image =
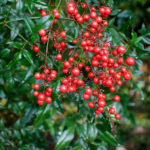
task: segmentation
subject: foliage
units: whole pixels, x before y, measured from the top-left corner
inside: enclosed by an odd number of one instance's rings
[[[42,18],[37,10],[48,8],[51,12],[50,1],[35,0],[29,1],[17,0],[4,0],[0,2],[0,33],[0,100],[0,118],[0,149],[18,149],[22,150],[31,149],[48,149],[52,148],[57,150],[64,149],[82,150],[83,149],[109,149],[113,146],[117,146],[121,142],[117,131],[118,138],[115,138],[112,133],[112,129],[115,132],[111,124],[104,114],[102,114],[98,117],[94,116],[92,110],[89,114],[89,110],[81,98],[81,94],[77,95],[70,94],[68,99],[60,98],[57,97],[58,88],[61,80],[61,74],[58,81],[51,84],[55,89],[53,96],[54,102],[51,104],[46,104],[41,107],[38,106],[33,96],[33,84],[35,81],[33,75],[38,70],[41,65],[41,63],[35,54],[32,49],[32,45],[39,41],[38,30],[42,28],[48,28],[52,22],[52,18],[47,16]],[[113,9],[110,19],[109,29],[110,33],[109,38],[113,40],[116,43],[125,45],[127,49],[127,55],[134,56],[136,59],[136,64],[134,67],[134,76],[130,84],[124,84],[122,87],[122,93],[120,94],[122,101],[115,106],[121,111],[121,115],[124,116],[123,120],[130,120],[135,126],[136,123],[134,118],[130,111],[133,107],[131,100],[134,93],[138,91],[142,99],[144,99],[144,95],[139,82],[136,81],[137,76],[144,74],[139,70],[139,66],[143,66],[142,59],[149,56],[150,48],[150,38],[149,40],[150,33],[146,28],[144,24],[140,24],[140,29],[138,33],[136,30],[136,17],[131,10],[123,10],[118,9],[112,0],[109,0],[109,3]],[[77,28],[75,24],[66,22],[60,25],[67,30],[72,27],[72,35],[76,36]],[[59,8],[62,18],[64,17],[63,12],[65,1],[62,1]],[[53,59],[48,58],[49,65],[54,66],[59,64],[54,64]],[[57,7],[59,2],[56,0],[55,2],[51,2]],[[89,2],[99,3],[95,0]],[[81,102],[77,107],[77,101]],[[114,124],[118,124],[116,120]],[[72,37],[67,37],[71,40]],[[3,25],[5,21],[7,24]]]

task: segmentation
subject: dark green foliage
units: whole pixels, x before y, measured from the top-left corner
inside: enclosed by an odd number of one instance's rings
[[[38,30],[42,28],[47,29],[52,23],[52,18],[48,16],[42,18],[37,10],[42,8],[52,10],[49,4],[52,3],[57,7],[59,3],[59,0],[54,1],[30,0],[2,0],[0,3],[0,150],[8,149],[29,150],[39,150],[52,149],[59,150],[63,149],[78,150],[85,150],[83,149],[94,150],[109,149],[118,145],[122,142],[118,132],[117,134],[117,138],[114,137],[112,131],[112,125],[106,117],[105,114],[101,114],[97,119],[92,111],[88,109],[86,101],[84,103],[82,97],[83,89],[79,95],[69,94],[67,98],[57,97],[58,91],[62,77],[62,74],[58,74],[57,82],[51,82],[51,86],[54,88],[54,92],[52,93],[53,103],[39,107],[33,96],[34,73],[38,71],[42,63],[38,58],[32,49],[32,45],[39,41]],[[133,69],[133,80],[127,84],[125,83],[121,88],[121,94],[120,94],[122,101],[116,104],[117,110],[123,116],[124,120],[130,120],[132,124],[136,125],[135,119],[130,111],[133,107],[131,99],[137,91],[140,95],[140,99],[144,100],[145,96],[140,86],[141,82],[137,82],[137,76],[144,74],[139,70],[139,66],[143,65],[142,60],[149,57],[150,47],[150,31],[146,28],[150,28],[147,22],[147,10],[142,10],[141,14],[137,14],[134,10],[144,8],[149,2],[145,0],[145,2],[135,2],[132,4],[126,0],[122,1],[108,0],[109,4],[113,9],[111,16],[109,18],[109,33],[108,38],[112,38],[113,42],[118,45],[122,43],[127,47],[127,55],[134,56],[136,60],[136,63]],[[71,31],[67,38],[71,40],[77,36],[79,26],[74,23],[69,23],[66,21],[61,27]],[[59,63],[55,64],[52,58],[48,58],[48,66],[58,67],[63,64]],[[60,7],[61,17],[65,17],[63,10],[64,10],[65,1],[61,1]],[[89,3],[99,3],[99,0],[88,0]],[[51,51],[52,43],[50,40],[51,47],[49,47],[49,51],[55,55],[55,52]],[[141,20],[145,15],[146,13],[145,23]],[[44,52],[45,46],[40,47]],[[137,9],[136,5],[141,5]],[[6,20],[7,25],[3,25]],[[115,120],[114,124],[119,124]]]

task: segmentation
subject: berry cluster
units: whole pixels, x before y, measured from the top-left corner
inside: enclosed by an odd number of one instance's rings
[[[67,33],[64,31],[60,31],[54,26],[58,23],[59,19],[64,19],[60,18],[60,14],[58,9],[54,8],[51,14],[53,17],[53,23],[51,28],[47,31],[44,29],[39,29],[39,34],[43,43],[47,42],[48,38],[45,33],[51,33],[53,42],[53,48],[59,53],[55,56],[56,62],[60,60],[63,64],[62,72],[66,75],[62,80],[62,85],[60,85],[59,89],[62,94],[69,92],[72,93],[74,92],[79,93],[80,90],[84,89],[83,100],[90,100],[88,103],[89,108],[95,109],[95,114],[99,115],[101,112],[107,111],[111,114],[115,114],[115,119],[120,119],[120,114],[116,113],[116,111],[112,104],[108,106],[107,103],[108,97],[107,97],[104,89],[108,88],[111,94],[116,91],[116,86],[121,86],[123,80],[130,80],[132,76],[129,65],[130,66],[134,65],[135,61],[133,57],[127,57],[125,60],[123,56],[126,51],[125,47],[121,45],[116,47],[115,43],[109,42],[105,36],[104,36],[107,29],[108,23],[106,19],[111,13],[111,9],[107,6],[92,6],[91,4],[78,2],[68,2],[67,5],[68,20],[74,22],[81,27],[79,34],[72,42],[75,48],[70,48],[68,42],[70,42],[67,38]],[[38,104],[41,105],[44,103],[44,99],[49,104],[52,100],[50,96],[52,91],[52,87],[45,87],[42,95],[37,92],[39,91],[34,91],[34,96],[38,96]],[[45,84],[55,78],[58,73],[53,69],[49,75],[49,70],[47,65],[42,74],[38,73],[34,74],[36,79],[43,79],[45,82]],[[111,98],[116,102],[120,102],[120,97],[118,94]],[[40,10],[41,15],[43,16],[47,15],[46,10]],[[37,52],[40,50],[38,46],[34,46],[34,51]],[[33,89],[38,90],[40,86],[37,84],[35,84]],[[67,52],[69,57],[63,57],[64,51]],[[88,82],[93,81],[92,87],[89,87]],[[79,13],[79,9],[83,8],[82,9],[82,13]]]

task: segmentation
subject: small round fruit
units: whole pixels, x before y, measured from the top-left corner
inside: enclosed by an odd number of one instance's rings
[[[114,101],[119,102],[120,100],[120,96],[116,95],[114,97]]]
[[[85,91],[85,93],[89,95],[92,94],[92,89],[90,88],[86,88]]]
[[[123,75],[123,78],[126,80],[130,80],[132,76],[133,75],[129,72],[125,72]]]
[[[34,84],[34,89],[37,90],[41,87],[40,86],[39,84]]]
[[[115,114],[115,117],[118,121],[121,117],[120,114]]]
[[[90,95],[89,95],[85,93],[84,92],[83,97],[86,101],[87,100],[90,98]]]
[[[62,55],[61,54],[57,54],[56,58],[58,59],[56,60],[61,60],[62,59]]]
[[[47,103],[51,103],[52,102],[52,98],[50,97],[46,97],[46,101]]]
[[[88,105],[91,109],[92,108],[95,106],[94,102],[89,102]]]
[[[115,112],[115,107],[114,109],[113,107],[109,109],[109,113],[112,114],[116,113]]]
[[[35,78],[36,79],[40,79],[41,78],[41,74],[37,72],[37,74],[36,72],[34,76]]]
[[[36,52],[40,51],[39,50],[39,47],[38,46],[34,46],[33,50]]]
[[[37,101],[38,105],[43,105],[44,103],[44,101],[43,100],[39,100]]]
[[[44,101],[45,99],[45,95],[43,94],[39,94],[38,99],[39,100],[40,100]]]
[[[67,86],[65,85],[61,85],[60,88],[59,88],[62,93],[66,93],[67,91]]]
[[[72,70],[72,74],[75,76],[78,76],[80,73],[80,71],[77,67]]]
[[[64,38],[66,37],[66,32],[62,31],[60,34],[61,37]]]
[[[135,59],[132,57],[127,57],[126,62],[127,65],[134,65],[135,63]]]
[[[123,54],[126,52],[126,48],[123,46],[119,46],[117,50],[118,53]]]
[[[40,37],[41,36],[45,36],[46,34],[46,30],[44,29],[40,29],[39,32]]]

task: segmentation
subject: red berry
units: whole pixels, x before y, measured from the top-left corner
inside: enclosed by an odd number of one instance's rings
[[[127,51],[126,50],[124,46],[119,46],[117,50],[118,53],[123,54]]]
[[[109,91],[112,92],[114,92],[116,90],[115,87],[111,86],[110,88],[109,86]]]
[[[92,89],[90,88],[86,88],[85,91],[85,93],[89,95],[92,94]]]
[[[40,37],[41,36],[45,36],[46,34],[46,30],[44,29],[40,29],[39,32]]]
[[[37,72],[37,74],[36,72],[34,76],[35,78],[36,79],[40,79],[41,78],[41,74]]]
[[[85,93],[84,92],[83,97],[86,101],[87,100],[90,98],[90,95],[89,95]]]
[[[135,63],[135,59],[132,57],[127,57],[126,62],[127,65],[134,65]]]
[[[42,42],[45,42],[49,39],[45,36],[42,36],[41,39]]]
[[[74,14],[75,10],[75,8],[73,7],[68,7],[67,10],[69,14]]]
[[[40,86],[39,84],[34,84],[34,89],[37,90],[41,87]]]
[[[62,31],[60,34],[61,37],[64,38],[66,37],[66,32]]]
[[[119,102],[120,100],[120,96],[116,95],[114,97],[114,101]]]
[[[123,78],[126,80],[130,80],[132,76],[133,75],[129,72],[125,72],[123,75]]]
[[[97,21],[92,21],[91,23],[91,27],[96,28],[98,27],[98,25]]]
[[[65,85],[61,85],[60,88],[59,88],[62,93],[66,93],[67,91],[67,86]]]
[[[99,64],[98,60],[92,60],[91,65],[95,67],[98,67],[99,65]]]
[[[97,108],[95,111],[95,114],[100,115],[101,113]]]
[[[80,71],[77,67],[73,69],[72,72],[73,75],[76,76],[80,74]]]
[[[95,106],[94,102],[89,102],[88,105],[91,109],[92,108]]]
[[[93,11],[93,12],[90,13],[90,17],[93,19],[96,19],[97,15],[97,13]]]
[[[46,101],[47,103],[51,103],[52,102],[52,98],[50,97],[46,97]]]
[[[34,91],[33,95],[36,97],[40,94],[39,93],[38,91]]]
[[[78,66],[78,68],[82,69],[83,68],[83,64],[81,63],[79,63]]]
[[[43,105],[44,103],[44,101],[43,100],[39,100],[37,101],[38,105]]]
[[[98,16],[96,19],[97,23],[101,23],[102,21],[102,17]]]
[[[115,108],[110,108],[109,110],[110,114],[114,114],[115,112]]]
[[[85,21],[88,21],[90,19],[89,15],[85,14],[83,17],[84,22]]]
[[[115,114],[115,117],[118,121],[121,117],[120,114]]]
[[[36,52],[40,51],[39,50],[39,47],[38,46],[34,46],[33,50]]]
[[[56,60],[61,60],[62,59],[62,55],[61,54],[57,54],[56,58],[58,59]]]
[[[104,107],[106,104],[107,103],[103,100],[98,100],[98,104],[100,107]]]
[[[45,95],[43,94],[39,94],[38,99],[39,100],[40,100],[44,101],[45,99]]]

